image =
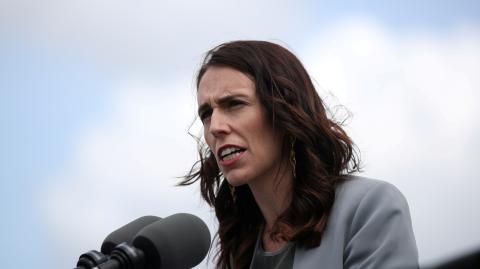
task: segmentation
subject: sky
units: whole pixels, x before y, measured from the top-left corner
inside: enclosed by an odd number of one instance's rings
[[[479,183],[475,171],[479,164],[480,138],[480,4],[475,1],[274,1],[185,1],[54,1],[0,0],[0,230],[2,241],[0,255],[4,268],[73,268],[82,252],[99,248],[106,234],[142,215],[168,216],[180,212],[192,213],[203,219],[214,233],[216,224],[212,212],[201,200],[197,186],[180,188],[174,186],[196,160],[196,142],[191,136],[201,134],[201,125],[195,117],[196,103],[194,77],[204,52],[222,42],[240,39],[258,39],[276,42],[292,50],[302,61],[314,80],[320,95],[338,117],[350,114],[346,129],[360,148],[364,165],[363,175],[391,182],[400,189],[409,202],[421,264],[429,265],[480,247]],[[205,261],[196,268],[214,268]]]

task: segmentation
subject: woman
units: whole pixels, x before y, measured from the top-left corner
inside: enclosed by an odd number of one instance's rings
[[[301,62],[290,52],[277,44],[261,41],[237,41],[220,45],[209,51],[197,76],[197,88],[198,114],[204,126],[204,136],[207,146],[200,149],[200,159],[180,185],[188,185],[200,180],[202,196],[215,210],[218,221],[219,250],[217,258],[217,267],[225,268],[418,268],[418,258],[407,203],[397,188],[383,182],[350,175],[359,171],[359,163],[353,143],[340,125],[327,117],[326,109]]]

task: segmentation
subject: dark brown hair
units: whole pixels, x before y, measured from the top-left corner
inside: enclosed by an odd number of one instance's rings
[[[317,93],[311,79],[302,64],[295,55],[280,45],[263,41],[234,41],[217,46],[208,52],[197,76],[197,86],[208,68],[214,66],[221,66],[233,68],[253,78],[258,96],[275,130],[279,130],[290,140],[295,139],[294,149],[296,157],[296,177],[293,182],[292,199],[290,205],[278,218],[272,228],[276,237],[289,241],[295,241],[299,247],[313,248],[319,245],[334,201],[336,184],[344,175],[359,171],[359,159],[354,144],[339,124],[328,117],[325,105]],[[180,185],[188,185],[200,180],[202,197],[214,208],[219,224],[218,234],[219,240],[219,250],[217,258],[218,268],[248,268],[253,254],[255,242],[263,223],[263,217],[248,186],[244,185],[236,188],[236,200],[232,199],[228,185],[217,165],[214,155],[207,147],[202,146],[199,151],[200,159],[192,168]]]

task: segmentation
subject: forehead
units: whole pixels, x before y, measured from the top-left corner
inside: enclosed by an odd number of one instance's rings
[[[252,79],[240,71],[227,67],[218,67],[214,66],[208,68],[201,79],[198,87],[197,96],[197,101],[199,105],[208,102],[214,101],[225,96],[239,94],[250,96],[255,96],[255,85]]]

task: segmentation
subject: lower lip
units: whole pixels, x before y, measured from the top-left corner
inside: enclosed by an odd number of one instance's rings
[[[243,151],[235,157],[231,159],[227,160],[220,160],[219,164],[224,167],[226,167],[234,165],[237,161],[241,159],[246,151]]]

